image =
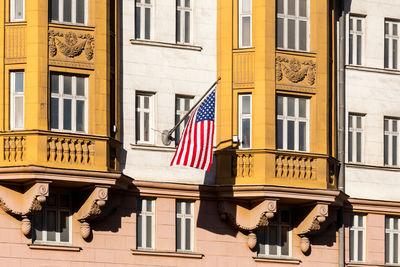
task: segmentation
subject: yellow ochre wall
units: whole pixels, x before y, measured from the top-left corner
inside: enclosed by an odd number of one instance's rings
[[[34,165],[49,167],[103,171],[118,170],[119,166],[118,161],[119,132],[113,135],[110,117],[114,115],[116,127],[119,131],[119,93],[118,82],[112,89],[110,83],[110,72],[116,73],[115,81],[118,81],[118,50],[110,51],[110,35],[112,31],[118,37],[118,5],[119,1],[109,0],[88,0],[88,25],[57,24],[49,22],[48,1],[25,1],[25,22],[10,22],[9,13],[9,1],[5,0],[0,7],[0,48],[5,57],[0,57],[0,82],[1,86],[0,111],[0,166],[11,166]],[[86,134],[50,131],[49,125],[50,111],[49,99],[50,101],[49,80],[51,71],[88,75],[88,130]],[[25,97],[24,130],[10,131],[10,97],[9,74],[11,70],[25,70]],[[53,32],[56,39],[66,42],[66,35],[77,36],[77,44],[92,39],[92,57],[87,56],[86,50],[75,56],[66,56],[54,40],[57,50],[54,55],[51,51]],[[110,15],[108,11],[111,3],[115,3],[115,29],[110,29]],[[115,111],[110,110],[110,93],[115,95]],[[115,56],[115,66],[110,65],[111,56]],[[115,37],[115,47],[118,48],[118,38]]]
[[[332,34],[333,30],[334,0],[310,0],[310,52],[304,52],[276,49],[275,31],[275,0],[252,0],[252,48],[238,49],[238,0],[218,0],[217,59],[218,73],[221,78],[217,92],[217,184],[264,184],[316,188],[336,188],[335,174],[337,163],[334,153],[334,97],[334,75],[333,66],[328,59],[333,57]],[[276,149],[275,134],[276,115],[275,110],[275,99],[278,94],[292,96],[303,96],[310,99],[309,129],[309,153],[278,150]],[[252,93],[252,148],[248,150],[239,150],[236,144],[232,142],[232,136],[238,135],[238,97],[239,93]],[[304,80],[299,82],[291,82],[280,70],[284,64],[289,69],[292,63],[300,64],[300,69],[313,66]],[[311,72],[316,74],[313,81]]]

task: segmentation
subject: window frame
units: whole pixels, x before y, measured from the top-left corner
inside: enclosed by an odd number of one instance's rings
[[[252,105],[253,107],[252,98],[252,93],[240,93],[242,94],[238,94],[238,128],[239,148],[242,149],[251,149],[252,147],[252,131],[253,133],[252,124]],[[242,120],[244,119],[250,119],[250,130],[249,147],[244,147],[243,144],[243,137]],[[250,113],[248,114],[243,114],[243,106],[242,104],[244,95],[245,96],[250,96]]]
[[[9,12],[10,18],[10,22],[20,22],[25,21],[25,0],[21,0],[23,1],[23,3],[22,18],[20,19],[15,18],[15,1],[17,0],[11,0],[9,1],[10,7],[10,14]]]
[[[311,32],[310,27],[310,0],[306,0],[306,13],[307,11],[306,17],[300,16],[300,4],[299,0],[295,0],[295,15],[288,15],[288,0],[276,0],[276,49],[295,51],[308,52],[310,51],[310,36]],[[288,20],[290,19],[295,21],[295,48],[289,48],[288,41]],[[300,21],[306,21],[306,33],[305,35],[307,44],[306,45],[306,50],[300,49]],[[278,19],[283,19],[283,27],[282,31],[283,41],[283,47],[278,47]],[[283,13],[278,13],[278,1],[283,1]]]
[[[367,230],[366,221],[366,215],[362,214],[352,214],[350,219],[349,232],[349,258],[351,262],[365,262],[366,256],[366,228]],[[362,251],[361,260],[359,257],[360,255],[358,254],[359,246],[359,237],[361,231],[362,237],[362,248],[361,253]],[[362,217],[362,226],[359,225],[359,218]],[[353,231],[353,237],[352,239],[351,231]],[[353,248],[352,246],[353,243]]]
[[[292,255],[292,231],[293,231],[291,223],[292,221],[292,215],[290,209],[284,209],[279,211],[275,214],[273,219],[276,219],[276,221],[273,220],[269,220],[269,224],[257,232],[258,236],[258,247],[257,256],[263,258],[290,258]],[[269,253],[269,235],[268,229],[272,226],[277,227],[277,238],[276,242],[277,254],[275,255]],[[288,240],[288,255],[282,255],[282,246],[278,245],[282,242],[282,228],[287,226],[288,230],[287,234]],[[282,222],[282,213],[283,211],[288,213],[288,222]],[[263,245],[264,254],[260,253]],[[261,243],[264,238],[265,244]],[[264,235],[264,237],[261,236]]]
[[[194,216],[195,218],[194,209],[194,203],[193,201],[181,200],[176,200],[176,234],[176,251],[179,252],[193,252],[194,250]],[[185,229],[187,219],[190,219],[190,248],[186,250],[186,227]],[[181,226],[180,233],[181,241],[180,239],[181,244],[181,248],[178,248],[178,233],[177,220],[181,218]],[[190,205],[190,214],[186,214],[185,210],[187,205]],[[178,207],[177,207],[180,203],[181,205],[181,213],[178,213]]]
[[[146,198],[138,198],[137,204],[136,229],[136,246],[138,250],[154,250],[155,248],[155,218],[156,220],[155,213],[155,205],[156,199]],[[141,233],[139,230],[139,226],[138,219],[140,215],[143,218],[147,218],[149,215],[152,219],[151,240],[151,245],[149,248],[147,245],[148,238],[147,233],[146,235],[147,229],[146,220],[141,219]],[[151,203],[152,211],[147,211],[146,209],[147,203],[149,200]],[[139,240],[141,240],[141,246],[139,246]],[[142,245],[145,244],[145,246]]]
[[[10,79],[10,130],[23,130],[25,125],[25,74],[25,70],[12,70],[9,75]],[[15,114],[16,116],[15,107],[15,99],[18,97],[22,97],[22,127],[16,127],[16,119]],[[15,91],[16,87],[16,82],[15,84],[16,78],[16,73],[23,73],[23,92],[17,92]]]
[[[251,48],[252,46],[252,37],[253,21],[252,16],[253,0],[248,0],[250,3],[250,12],[243,12],[242,9],[243,1],[246,1],[244,0],[238,0],[238,36],[239,48]],[[249,45],[243,45],[243,37],[242,33],[243,27],[243,18],[245,17],[249,17],[250,19]]]
[[[134,33],[135,39],[140,40],[153,40],[153,29],[154,19],[153,15],[154,11],[154,5],[153,1],[156,1],[154,0],[148,0],[149,2],[150,3],[146,3],[147,0],[135,0],[135,10],[134,15],[135,13],[134,25],[135,25],[134,29]],[[150,9],[150,15],[149,22],[150,20],[149,32],[149,38],[146,38],[146,18],[145,13],[146,8]],[[140,10],[140,21],[139,26],[140,32],[138,37],[136,30],[137,28],[137,8],[141,9]]]
[[[362,15],[350,14],[348,18],[348,39],[347,45],[348,49],[348,55],[347,60],[349,65],[356,65],[360,66],[364,65],[365,43],[365,16]],[[361,48],[360,55],[360,62],[358,62],[358,49],[357,42],[358,44],[357,38],[359,35],[361,39],[360,50]],[[357,30],[357,21],[361,21],[361,30]],[[352,38],[354,39],[350,39],[350,36],[354,37]],[[353,28],[350,28],[350,26],[353,26]],[[353,24],[351,25],[350,20]]]
[[[394,265],[400,264],[400,250],[397,254],[397,262],[394,262],[394,240],[393,240],[395,235],[397,235],[397,249],[399,250],[400,247],[400,217],[390,216],[385,216],[385,263],[388,264],[396,264]],[[397,228],[399,229],[394,229],[394,221],[397,220]],[[389,226],[388,224],[389,221]]]
[[[53,99],[58,99],[58,128],[52,128],[51,121],[51,114],[50,117],[49,123],[50,122],[49,128],[53,131],[73,133],[81,133],[88,134],[88,114],[89,98],[88,94],[89,90],[88,88],[89,84],[89,76],[74,73],[56,72],[50,71],[50,80],[53,75],[58,75],[58,93],[53,93],[51,89],[51,80],[50,83],[50,115],[52,110],[51,101]],[[84,112],[84,131],[77,131],[76,128],[77,124],[76,121],[76,117],[77,107],[76,103],[79,99],[79,101],[84,101],[85,105]],[[64,101],[62,101],[66,99],[71,99],[71,130],[64,129]],[[85,96],[80,96],[76,95],[76,90],[77,86],[76,77],[80,77],[85,79]],[[65,76],[71,76],[71,95],[64,94],[64,80]],[[62,77],[62,79],[59,78]]]
[[[175,125],[181,120],[183,116],[187,114],[188,111],[192,108],[194,100],[194,96],[182,95],[175,95]],[[184,129],[186,125],[189,120],[189,115],[177,128],[175,131],[175,146],[178,146],[180,139],[182,136]],[[189,109],[185,111],[185,101],[189,99]],[[178,99],[180,99],[179,104],[180,104],[180,108],[178,111],[177,102]],[[178,131],[179,132],[178,137],[177,135]],[[181,109],[183,106],[183,110]],[[178,118],[179,115],[179,120]]]
[[[278,150],[300,152],[309,152],[310,148],[310,98],[305,97],[301,96],[287,95],[277,95],[276,98],[276,147]],[[288,121],[294,121],[294,149],[288,149]],[[305,150],[300,150],[300,143],[299,128],[300,122],[305,122],[306,126],[305,143]],[[299,112],[299,100],[303,98],[306,102],[306,110],[306,118],[300,117]],[[294,98],[294,116],[287,115],[288,113],[288,98]],[[278,148],[278,140],[279,136],[278,127],[278,120],[282,120],[282,148]],[[278,108],[279,103],[278,98],[283,97],[282,106],[282,114],[278,114]]]
[[[155,94],[145,92],[137,91],[135,97],[135,136],[136,144],[154,144],[154,132],[153,134],[155,111],[155,106],[154,102]],[[148,141],[144,140],[144,114],[147,110],[149,114],[149,139]],[[137,119],[137,112],[140,112],[140,123],[139,127],[140,133],[139,139],[138,140],[137,131],[137,126],[138,128]],[[144,96],[149,97],[149,108],[144,108]],[[141,98],[140,103],[140,107],[137,106],[137,100],[138,96]]]
[[[384,165],[387,166],[398,166],[399,164],[399,127],[400,120],[398,118],[388,117],[384,117]],[[396,121],[396,126],[397,130],[395,132],[393,129],[393,122]],[[396,137],[396,142],[397,142],[396,146],[393,146],[393,138]],[[394,154],[396,157],[396,161],[394,164],[393,158]],[[386,147],[386,141],[385,139],[387,135],[387,150]],[[393,152],[394,148],[396,149],[395,154]],[[386,120],[387,122],[387,131],[386,128]]]
[[[364,161],[364,130],[365,118],[365,114],[355,113],[348,113],[347,130],[347,141],[346,139],[347,145],[347,162],[352,163],[363,163]],[[360,146],[361,144],[360,153],[360,160],[357,160],[357,133],[361,134]],[[350,137],[350,132],[352,132],[352,137],[351,158],[350,155],[350,141],[349,143]],[[357,117],[361,117],[361,128],[358,128],[357,123]],[[352,125],[350,128],[350,117],[353,117],[352,121]],[[355,129],[353,125],[355,125]],[[355,151],[356,153],[353,152]]]
[[[399,53],[400,51],[399,47],[400,43],[400,21],[396,20],[393,20],[385,18],[384,23],[384,67],[385,69],[389,69],[398,70],[400,67],[400,57]],[[393,66],[393,41],[396,40],[397,46],[396,55],[397,53],[396,62],[396,67]],[[397,35],[393,35],[393,25],[396,25],[397,29]],[[386,55],[386,40],[388,40],[388,52]],[[389,33],[386,33],[386,24],[388,24],[388,29]],[[386,60],[386,56],[388,57]]]
[[[193,0],[188,0],[189,2],[189,7],[185,7],[185,0],[180,0],[180,6],[176,5],[176,22],[175,20],[176,28],[176,43],[181,44],[192,44],[193,42],[193,28],[194,30],[193,23]],[[188,11],[190,15],[189,24],[189,41],[186,41],[186,22],[185,15]],[[179,29],[178,28],[177,17],[178,19],[178,10],[180,13],[180,22]],[[178,30],[179,34],[180,40],[178,40]],[[175,2],[178,3],[178,1]]]
[[[76,1],[78,0],[71,0],[71,21],[64,21],[64,0],[55,0],[57,1],[58,1],[58,20],[53,20],[52,15],[52,9],[49,8],[50,16],[50,22],[53,23],[65,24],[76,25],[80,25],[87,26],[88,24],[88,18],[89,14],[88,9],[89,11],[89,5],[88,0],[82,0],[85,1],[84,5],[85,9],[84,14],[84,23],[76,22]],[[54,0],[50,0],[53,1],[55,1]]]
[[[62,245],[71,246],[72,244],[72,202],[72,196],[70,193],[60,192],[53,192],[56,196],[56,207],[49,207],[47,202],[40,213],[34,216],[42,216],[42,229],[47,228],[47,211],[56,211],[56,226],[55,235],[56,241],[48,241],[47,236],[48,230],[42,230],[42,240],[36,240],[36,230],[35,219],[33,219],[32,236],[32,243],[35,244],[58,245]],[[60,224],[61,224],[60,215],[61,212],[68,212],[68,220],[69,226],[68,231],[68,236],[69,242],[61,241]],[[69,201],[69,207],[67,208],[60,206],[60,195],[68,195]]]

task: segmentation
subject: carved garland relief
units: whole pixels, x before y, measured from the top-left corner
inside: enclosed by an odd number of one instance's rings
[[[94,50],[95,44],[93,35],[87,34],[78,34],[74,32],[70,32],[64,33],[51,30],[49,33],[49,53],[51,57],[55,57],[59,50],[63,55],[67,57],[72,58],[76,57],[80,55],[84,52],[86,57],[89,61],[93,59],[94,54]]]
[[[282,56],[276,56],[276,79],[279,83],[284,77],[291,82],[297,84],[305,80],[305,78],[309,86],[313,86],[315,84],[316,76],[316,64],[311,60],[300,60],[296,58],[292,58],[290,59],[286,57]]]

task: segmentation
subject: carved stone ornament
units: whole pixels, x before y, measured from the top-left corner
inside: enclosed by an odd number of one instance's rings
[[[90,221],[96,219],[102,212],[102,207],[104,207],[108,198],[108,188],[106,187],[96,186],[78,212],[77,220],[81,222],[81,228],[80,230],[82,238],[86,239],[90,236],[91,230]]]
[[[95,42],[93,36],[89,34],[84,34],[72,32],[62,33],[63,32],[58,32],[54,30],[49,30],[49,53],[51,57],[55,57],[60,49],[61,53],[67,57],[72,58],[76,57],[80,55],[84,52],[86,57],[89,61],[93,59],[94,53]]]
[[[301,238],[300,243],[300,247],[303,253],[306,253],[310,248],[310,243],[309,236],[314,234],[321,230],[321,224],[325,222],[328,216],[328,208],[329,210],[328,204],[316,204],[315,206],[302,222],[300,224],[297,229],[297,233]]]
[[[22,192],[0,185],[0,207],[7,213],[18,218],[21,218],[21,231],[26,235],[30,234],[31,228],[31,224],[30,220],[28,216],[34,215],[42,210],[42,203],[44,203],[49,194],[49,182],[36,182],[28,187],[27,189]]]
[[[276,56],[276,80],[281,81],[285,76],[291,83],[299,83],[307,78],[307,83],[311,86],[315,84],[316,74],[316,64],[311,60],[300,60],[294,57],[289,59],[288,57],[280,56]]]
[[[254,249],[257,243],[257,238],[254,232],[263,227],[268,226],[269,222],[269,219],[273,218],[274,214],[276,211],[276,200],[266,199],[259,204],[249,209],[238,204],[228,201],[223,200],[218,203],[218,210],[221,220],[226,221],[236,230],[242,232],[248,236],[248,245],[250,249]]]

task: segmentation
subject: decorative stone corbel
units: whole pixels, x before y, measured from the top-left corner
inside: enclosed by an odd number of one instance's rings
[[[29,216],[33,215],[42,210],[42,203],[44,203],[49,194],[49,182],[36,182],[26,186],[23,190],[19,190],[20,188],[7,187],[0,184],[0,207],[7,213],[18,218],[22,218],[21,223],[21,230],[24,235],[28,235],[31,231],[31,222]]]
[[[255,231],[263,227],[268,226],[269,222],[269,219],[273,218],[274,214],[276,211],[276,199],[266,199],[261,202],[255,206],[249,207],[242,206],[242,205],[225,200],[221,200],[218,205],[218,209],[221,220],[226,221],[232,226],[235,230],[240,231],[248,236],[248,245],[250,249],[254,249],[257,243],[257,237]]]
[[[86,239],[90,236],[91,230],[90,221],[96,218],[100,215],[102,211],[102,207],[104,207],[108,198],[108,187],[102,186],[96,186],[93,190],[78,212],[78,217],[77,215],[78,220],[81,224],[80,230],[82,238]]]
[[[321,230],[321,224],[325,222],[328,216],[328,211],[329,207],[328,204],[317,203],[311,211],[306,217],[299,225],[297,228],[297,235],[301,237],[300,243],[300,247],[303,253],[307,253],[310,248],[310,241],[309,236],[314,234]]]

